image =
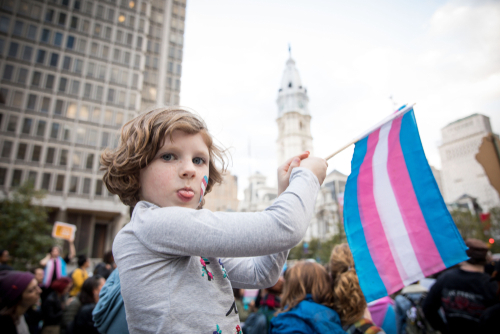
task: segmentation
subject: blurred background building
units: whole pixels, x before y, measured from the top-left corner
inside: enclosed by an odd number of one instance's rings
[[[486,165],[481,164],[476,157],[485,138],[496,138],[498,141],[498,135],[493,135],[489,117],[479,114],[473,114],[469,116],[455,121],[447,125],[441,130],[442,138],[442,143],[439,149],[442,166],[441,174],[442,184],[442,193],[446,203],[462,202],[466,199],[474,199],[484,211],[489,211],[489,209],[496,206],[500,206],[500,198],[499,194],[492,185],[492,183],[485,170]],[[487,153],[489,160],[498,164],[500,151],[494,147]],[[497,172],[492,174],[491,177],[495,174],[500,175],[500,170],[497,168]]]
[[[237,195],[238,190],[237,181],[237,176],[233,175],[229,172],[226,172],[223,176],[223,180],[221,184],[213,187],[212,191],[205,196],[205,204],[202,208],[214,211],[231,211],[236,212],[238,209],[239,201]]]
[[[129,219],[129,209],[105,189],[99,167],[99,156],[103,149],[116,147],[121,126],[142,110],[155,105],[174,105],[179,103],[185,11],[186,1],[160,0],[147,1],[113,0],[102,1],[78,0],[13,1],[3,0],[0,6],[0,196],[7,196],[12,189],[29,180],[39,189],[48,191],[43,204],[51,209],[50,222],[59,221],[75,224],[77,228],[75,244],[78,253],[98,258],[111,247],[114,236]]]

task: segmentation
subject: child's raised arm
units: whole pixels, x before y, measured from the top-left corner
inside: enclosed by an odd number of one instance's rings
[[[143,246],[157,253],[176,256],[237,257],[258,256],[272,254],[288,250],[300,242],[306,231],[313,213],[316,199],[320,184],[317,176],[311,170],[320,175],[326,173],[326,162],[321,166],[321,159],[315,160],[310,158],[302,161],[307,166],[295,168],[291,173],[289,186],[273,204],[263,212],[240,212],[236,213],[224,212],[212,212],[208,210],[197,210],[178,207],[159,208],[146,202],[141,202],[135,207],[133,221],[123,229],[124,234],[134,234]],[[126,249],[130,247],[126,238],[117,237],[113,246],[113,250],[120,248],[128,253]]]

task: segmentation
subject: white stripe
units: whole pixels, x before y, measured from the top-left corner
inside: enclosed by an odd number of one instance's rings
[[[419,279],[424,277],[410,241],[404,222],[391,185],[387,169],[388,157],[388,137],[392,122],[388,122],[380,128],[379,140],[375,149],[372,164],[373,162],[374,195],[377,208],[387,240],[388,240],[390,248],[401,278],[405,285],[410,284]]]

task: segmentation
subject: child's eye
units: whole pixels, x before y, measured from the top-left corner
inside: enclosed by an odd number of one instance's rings
[[[194,164],[195,164],[199,165],[204,163],[205,161],[204,159],[197,157],[192,160]]]
[[[173,154],[168,153],[168,154],[161,155],[163,156],[161,158],[166,161],[170,161],[174,159],[174,158]]]

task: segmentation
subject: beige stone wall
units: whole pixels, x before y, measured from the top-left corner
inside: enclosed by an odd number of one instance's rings
[[[238,188],[237,185],[237,177],[229,173],[225,173],[223,182],[219,185],[215,186],[209,194],[205,198],[205,203],[204,208],[213,211],[237,211],[238,209],[239,201],[237,197]]]

